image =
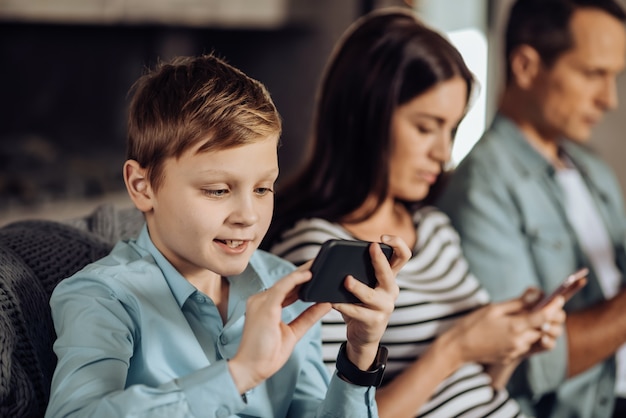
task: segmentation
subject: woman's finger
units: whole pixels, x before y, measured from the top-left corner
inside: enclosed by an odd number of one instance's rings
[[[529,322],[532,327],[540,329],[547,323],[555,322],[556,323],[562,323],[565,319],[566,314],[563,310],[564,299],[563,296],[558,296],[547,305],[536,312],[532,312],[529,316]]]

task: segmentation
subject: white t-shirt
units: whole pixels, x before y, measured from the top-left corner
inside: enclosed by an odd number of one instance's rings
[[[565,200],[565,208],[568,219],[578,237],[582,249],[589,259],[595,272],[602,290],[607,299],[614,297],[620,291],[621,274],[615,263],[615,253],[607,229],[595,205],[592,197],[579,171],[574,168],[557,169],[556,177],[563,191]],[[626,397],[626,344],[621,346],[616,354],[617,366],[616,393],[622,397]]]

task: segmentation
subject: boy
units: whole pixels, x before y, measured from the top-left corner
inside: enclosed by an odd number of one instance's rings
[[[293,265],[256,249],[270,224],[273,208],[273,185],[278,175],[277,147],[281,128],[279,116],[264,86],[213,55],[179,59],[159,67],[136,82],[130,109],[128,155],[123,171],[127,190],[136,207],[144,213],[146,222],[137,239],[118,243],[110,255],[59,284],[50,300],[58,339],[54,347],[59,360],[53,380],[47,416],[158,416],[169,417],[206,416],[376,416],[372,379],[385,369],[379,358],[379,342],[398,293],[394,275],[409,257],[408,247],[395,237],[383,237],[396,252],[390,266],[377,244],[369,249],[380,285],[374,290],[348,276],[344,285],[364,303],[334,305],[348,322],[348,342],[339,359],[345,367],[328,380],[321,360],[318,321],[332,306],[325,303],[309,305],[296,300],[298,286],[310,278],[309,264],[295,271]]]

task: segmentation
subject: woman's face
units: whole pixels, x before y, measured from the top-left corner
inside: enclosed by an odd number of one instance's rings
[[[458,76],[435,85],[424,93],[397,107],[392,115],[391,129],[390,198],[408,201],[418,201],[424,199],[442,171],[442,164],[449,160],[454,132],[464,115],[468,93],[465,81]]]

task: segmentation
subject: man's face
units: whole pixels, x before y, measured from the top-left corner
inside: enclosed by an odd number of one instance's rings
[[[538,130],[547,138],[565,137],[578,142],[587,141],[590,137],[593,126],[600,122],[605,112],[617,107],[616,77],[623,70],[626,50],[626,33],[621,22],[607,13],[593,9],[583,9],[575,12],[570,23],[574,42],[574,46],[557,58],[551,67],[541,66],[533,87],[538,112]]]

